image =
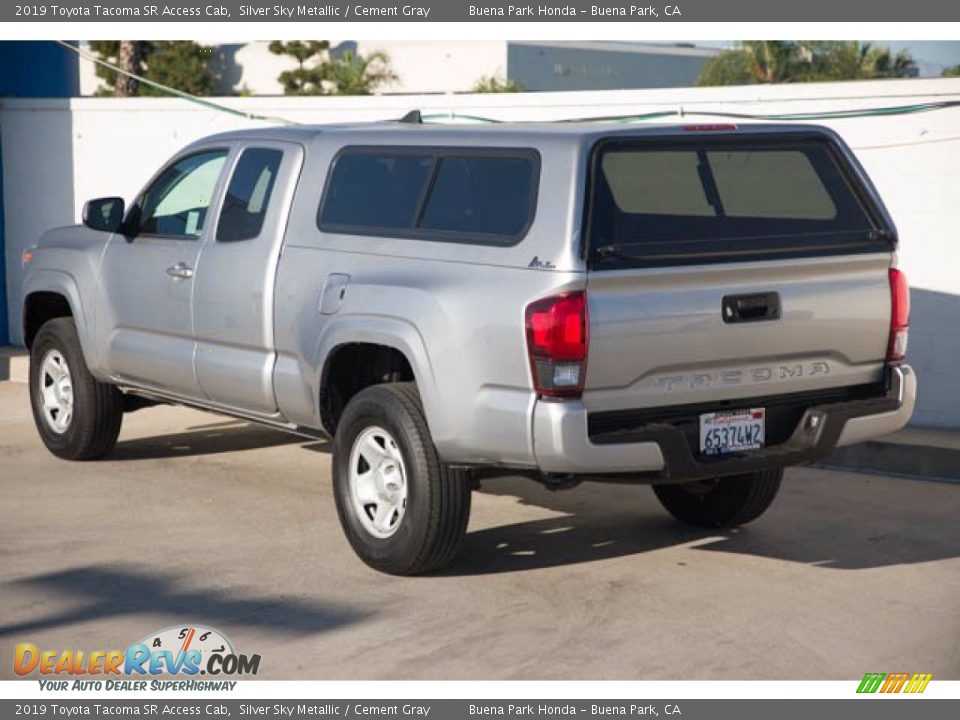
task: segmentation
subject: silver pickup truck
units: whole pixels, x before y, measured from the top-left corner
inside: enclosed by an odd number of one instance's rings
[[[124,412],[153,403],[179,403],[333,441],[333,484],[339,518],[353,549],[370,566],[396,575],[428,572],[450,561],[467,526],[473,487],[491,475],[527,476],[559,490],[585,480],[650,484],[666,509],[680,520],[709,528],[753,521],[772,503],[785,467],[824,458],[833,448],[894,431],[909,421],[916,392],[916,378],[905,360],[910,292],[896,264],[896,230],[868,177],[839,136],[821,127],[793,125],[630,126],[605,123],[438,125],[400,122],[233,131],[192,143],[160,170],[128,207],[120,197],[91,200],[84,208],[83,225],[50,231],[26,254],[23,336],[31,352],[31,398],[38,431],[52,453],[75,461],[105,456],[116,443]]]

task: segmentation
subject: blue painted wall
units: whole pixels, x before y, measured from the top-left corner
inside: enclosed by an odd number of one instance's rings
[[[77,55],[51,41],[0,41],[0,97],[26,97],[30,98],[49,97],[63,98],[79,95],[79,76]]]
[[[78,60],[77,55],[51,41],[0,41],[0,98],[65,98],[79,95],[79,81]],[[2,163],[2,146],[0,146],[0,202],[0,345],[9,344],[8,310],[12,299],[8,297],[7,268],[3,198],[3,183],[15,181],[5,173]]]
[[[7,294],[6,271],[6,265],[5,261],[6,251],[4,240],[5,235],[4,231],[5,221],[3,199],[3,175],[0,171],[0,346],[9,344],[9,337],[8,314],[9,300]],[[0,170],[3,166],[2,162],[2,143],[0,143]]]

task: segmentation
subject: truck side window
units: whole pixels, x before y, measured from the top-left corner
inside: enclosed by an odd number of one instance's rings
[[[320,226],[324,229],[330,228],[335,231],[343,229],[408,230],[415,222],[419,204],[432,171],[433,157],[428,154],[397,152],[393,153],[360,151],[342,154],[335,163],[328,185],[327,195],[320,214]]]
[[[531,206],[531,189],[535,165],[529,157],[448,156],[440,158],[436,178],[418,225],[421,229],[514,237],[522,233],[529,219]]]
[[[283,154],[280,150],[264,148],[245,149],[237,163],[226,191],[217,227],[216,238],[217,242],[233,242],[257,238],[261,232],[272,191]]]
[[[523,148],[480,148],[458,147],[421,148],[414,150],[379,147],[349,147],[335,160],[318,214],[318,225],[321,231],[493,246],[510,246],[520,241],[533,221],[539,180],[539,156],[534,150]]]
[[[194,239],[201,235],[208,210],[227,155],[227,149],[218,149],[199,152],[180,159],[165,169],[144,194],[139,205],[138,234],[158,235],[175,238]]]

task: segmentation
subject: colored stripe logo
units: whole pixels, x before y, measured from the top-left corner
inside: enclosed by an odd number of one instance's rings
[[[918,694],[923,692],[934,676],[930,673],[893,673],[889,674],[881,673],[866,673],[858,688],[857,693],[871,694],[878,692],[882,694],[903,693]]]

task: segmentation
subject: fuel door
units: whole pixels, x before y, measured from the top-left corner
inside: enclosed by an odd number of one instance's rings
[[[320,313],[323,315],[330,315],[335,314],[339,310],[346,291],[350,276],[346,274],[335,273],[331,273],[328,277],[321,295],[320,304]]]

